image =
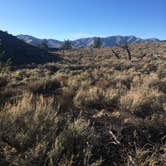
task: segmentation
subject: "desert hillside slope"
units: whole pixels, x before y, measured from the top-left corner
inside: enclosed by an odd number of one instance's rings
[[[60,60],[59,59],[58,56],[54,55],[54,56],[38,48],[28,44],[18,39],[18,38],[7,33],[2,31],[0,31],[0,50],[2,54],[2,51],[5,55],[4,61],[8,59],[6,58],[10,58],[13,64],[16,65],[21,65],[34,63],[38,64],[43,63]]]

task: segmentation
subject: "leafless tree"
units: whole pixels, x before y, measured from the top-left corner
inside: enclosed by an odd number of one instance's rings
[[[119,53],[115,51],[114,50],[112,47],[112,51],[115,56],[119,59],[120,59]]]
[[[128,55],[129,60],[131,60],[131,52],[129,48],[128,44],[126,44],[120,47],[123,48],[125,51],[126,49],[126,51]]]

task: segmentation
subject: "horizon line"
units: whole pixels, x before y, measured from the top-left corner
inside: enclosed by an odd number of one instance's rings
[[[44,39],[49,40],[53,39],[51,40],[57,40],[62,42],[66,40],[68,40],[72,41],[81,39],[94,38],[98,38],[96,37],[102,38],[117,37],[135,37],[141,39],[157,39],[161,41],[166,40],[166,39],[162,39],[159,37],[142,37],[138,35],[126,34],[121,34],[105,35],[95,34],[97,35],[93,34],[94,35],[88,34],[90,35],[86,34],[86,36],[74,37],[67,37],[62,40],[62,39],[55,38],[51,37],[42,37],[41,35],[37,35],[28,33],[14,33],[13,31],[13,33],[7,30],[2,30],[1,28],[1,31],[6,32],[14,36],[25,35],[25,36],[29,36],[39,39],[43,40]],[[72,36],[70,33],[68,36]],[[77,34],[76,32],[75,34]]]

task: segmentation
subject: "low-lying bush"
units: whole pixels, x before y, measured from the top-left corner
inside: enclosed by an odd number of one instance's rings
[[[0,88],[6,86],[8,82],[7,78],[5,77],[0,76]]]
[[[27,89],[29,91],[35,94],[52,94],[57,93],[58,89],[61,87],[60,83],[56,80],[37,80],[39,81],[32,82],[28,84]]]

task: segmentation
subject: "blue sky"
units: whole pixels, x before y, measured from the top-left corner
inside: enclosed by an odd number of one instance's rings
[[[60,40],[69,39],[75,39],[84,37],[95,36],[129,35],[133,35],[144,38],[148,38],[155,37],[161,39],[166,39],[166,0],[0,0],[0,29],[5,30],[15,35],[18,34],[27,34],[42,38],[52,38]]]

